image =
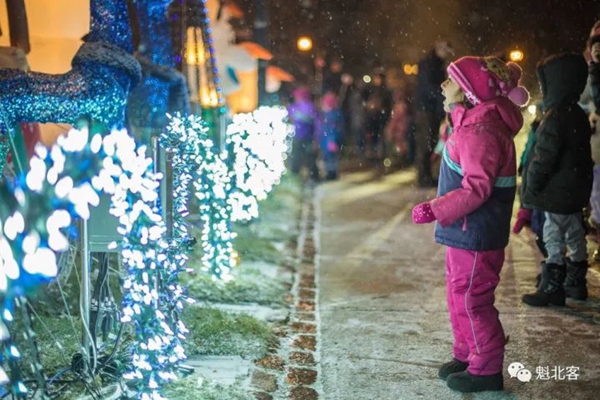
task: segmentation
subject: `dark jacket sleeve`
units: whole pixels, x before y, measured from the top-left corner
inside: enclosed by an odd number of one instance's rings
[[[589,73],[591,89],[592,96],[593,100],[596,110],[596,114],[600,114],[600,63],[591,63],[589,66]]]
[[[533,149],[533,157],[527,168],[527,186],[525,189],[526,193],[534,195],[541,192],[545,188],[554,172],[559,160],[561,145],[559,113],[553,110],[547,117],[540,126],[537,132],[537,140]]]

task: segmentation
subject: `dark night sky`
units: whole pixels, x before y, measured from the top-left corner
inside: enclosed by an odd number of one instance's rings
[[[405,62],[416,62],[436,38],[445,37],[451,40],[456,50],[456,57],[467,54],[480,55],[506,51],[516,45],[525,52],[526,58],[522,64],[531,80],[535,64],[546,55],[562,51],[582,51],[591,27],[600,14],[600,3],[596,0],[367,0],[264,0],[269,6],[271,47],[279,64],[283,67],[293,71],[298,68],[303,57],[295,50],[295,39],[301,34],[310,34],[315,40],[315,51],[323,52],[328,57],[339,55],[343,57],[346,68],[356,73],[369,72],[373,67],[381,65],[388,67],[398,66]],[[252,24],[256,0],[236,0],[246,12],[247,23]]]

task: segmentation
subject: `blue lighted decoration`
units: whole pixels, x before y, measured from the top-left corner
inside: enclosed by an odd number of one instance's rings
[[[191,129],[186,129],[186,125],[183,118],[179,113],[174,116],[168,115],[170,122],[165,131],[161,134],[160,141],[161,148],[172,154],[173,196],[173,240],[180,246],[186,248],[191,238],[188,231],[188,224],[185,218],[189,215],[188,206],[188,202],[190,194],[189,188],[195,176],[200,164],[200,150],[203,144],[201,143],[203,139],[198,135],[198,131]]]
[[[123,238],[119,245],[126,272],[122,322],[134,324],[135,338],[132,348],[132,363],[124,377],[130,380],[138,398],[161,399],[159,392],[164,383],[175,379],[175,367],[185,357],[181,343],[187,331],[180,320],[173,321],[172,311],[181,312],[184,303],[189,301],[177,280],[180,267],[164,239],[165,225],[157,208],[159,176],[153,173],[152,159],[145,157],[145,146],[138,147],[125,130],[116,130],[104,137],[96,133],[90,140],[88,128],[71,130],[67,136],[60,137],[49,152],[43,145],[37,145],[29,173],[18,177],[14,184],[2,183],[0,189],[2,200],[0,204],[0,294],[3,300],[2,316],[5,326],[11,323],[15,299],[26,296],[40,285],[54,279],[57,273],[56,253],[68,249],[67,229],[73,229],[72,221],[77,218],[88,219],[90,214],[89,207],[98,205],[100,192],[112,194],[111,213],[119,219],[120,225],[118,229]],[[13,375],[20,356],[9,336],[1,338],[2,357],[11,367],[11,390],[18,395],[26,390],[21,377]],[[0,366],[0,379],[5,371]]]
[[[76,218],[89,218],[89,205],[98,205],[99,195],[92,185],[92,179],[102,170],[102,158],[98,153],[102,144],[101,136],[89,146],[87,132],[75,131],[67,137],[61,137],[50,152],[40,143],[36,148],[36,154],[32,157],[30,172],[18,175],[14,182],[2,181],[0,185],[0,279],[1,315],[6,326],[11,324],[17,300],[27,296],[41,285],[53,279],[57,273],[57,253],[68,249],[67,231],[73,229],[72,220]],[[9,336],[2,340],[2,360],[10,364],[11,376],[11,390],[17,397],[25,395],[26,389],[17,367],[20,357]]]
[[[139,80],[140,64],[128,53],[132,51],[126,0],[90,0],[90,33],[72,61],[73,68],[65,74],[54,75],[0,68],[0,136],[0,171],[6,160],[6,135],[13,135],[21,122],[62,122],[73,123],[80,117],[91,118],[109,125],[123,124],[125,102],[129,91]],[[66,239],[61,230],[69,226],[73,213],[86,213],[90,202],[95,203],[97,197],[87,181],[97,172],[89,159],[81,158],[75,165],[71,165],[67,176],[58,181],[58,175],[64,171],[64,158],[56,152],[50,156],[41,146],[37,156],[32,159],[31,171],[25,175],[21,174],[14,182],[3,182],[0,188],[1,203],[0,210],[0,296],[2,303],[2,323],[4,327],[12,322],[15,305],[23,304],[31,290],[53,278],[56,273],[56,252],[65,246]],[[27,389],[23,383],[18,362],[20,355],[8,334],[0,336],[0,364],[8,363],[12,375],[8,378],[0,366],[0,381],[10,384],[10,391],[18,398],[26,396]],[[38,378],[38,383],[43,385],[44,379],[36,358],[36,349],[32,348],[33,361],[31,367]],[[47,196],[55,190],[61,194],[51,202]],[[40,183],[46,172],[51,189]],[[69,204],[69,191],[80,197]],[[51,157],[57,157],[52,168],[45,163]]]
[[[162,129],[169,123],[165,114],[179,112],[185,114],[189,114],[189,100],[187,83],[183,74],[176,70],[167,14],[167,8],[172,0],[135,0],[135,9],[139,21],[140,43],[136,56],[142,67],[142,82],[131,92],[128,107],[128,124],[134,127],[158,129]]]
[[[180,312],[187,299],[177,279],[182,260],[163,239],[165,226],[156,207],[158,178],[152,173],[152,161],[144,156],[146,148],[136,146],[134,140],[123,130],[113,132],[105,137],[95,134],[90,141],[87,129],[71,131],[68,136],[60,138],[50,151],[39,145],[28,174],[18,176],[14,182],[3,182],[0,186],[0,296],[2,302],[0,330],[0,383],[10,383],[10,390],[17,398],[25,397],[27,390],[20,373],[19,364],[20,354],[5,329],[12,321],[15,304],[38,287],[54,278],[57,272],[56,253],[65,249],[68,244],[66,232],[74,218],[89,218],[89,206],[97,205],[100,191],[113,193],[111,212],[119,217],[120,231],[124,236],[120,250],[128,273],[125,281],[124,312],[123,321],[133,324],[136,328],[130,368],[126,376],[139,399],[162,399],[160,392],[163,383],[175,379],[174,368],[185,357],[180,343],[188,330],[172,313]],[[91,30],[72,62],[72,71],[59,75],[20,72],[15,70],[0,70],[0,134],[11,134],[18,123],[25,121],[74,123],[80,116],[110,126],[122,126],[128,93],[140,78],[140,65],[129,53],[132,49],[126,0],[91,0]],[[7,377],[2,367],[6,362],[10,367],[11,376]],[[41,374],[37,365],[32,369]]]
[[[130,53],[132,48],[126,0],[90,0],[90,33],[72,61],[72,68],[68,73],[56,75],[8,69],[0,69],[0,134],[13,134],[19,122],[61,122],[73,124],[79,117],[86,117],[109,126],[119,126],[123,124],[125,106],[129,91],[140,79],[140,65]]]
[[[233,250],[232,242],[235,236],[231,229],[231,217],[232,209],[229,199],[231,191],[231,172],[221,155],[215,152],[214,142],[208,137],[208,129],[205,123],[201,118],[194,115],[186,117],[176,116],[171,118],[171,122],[162,138],[166,147],[175,151],[173,169],[180,182],[179,187],[175,189],[174,198],[177,207],[183,210],[184,196],[187,197],[187,189],[183,187],[183,183],[192,180],[199,205],[202,224],[202,232],[200,240],[202,248],[202,271],[209,274],[215,279],[230,280],[234,261],[232,256]],[[184,214],[176,213],[173,218],[178,227],[174,231],[174,236],[186,237]]]
[[[226,112],[226,103],[219,82],[219,74],[215,57],[215,53],[211,33],[209,13],[206,0],[178,0],[172,2],[168,9],[168,16],[170,20],[174,48],[180,53],[176,55],[177,65],[182,66],[186,62],[185,58],[187,49],[188,41],[194,42],[199,38],[188,39],[188,27],[198,28],[200,35],[200,39],[202,42],[198,48],[202,47],[204,51],[200,58],[204,59],[203,66],[207,75],[207,79],[206,83],[208,90],[216,94],[216,103],[210,112],[216,111],[216,115],[210,117],[213,118],[218,117]],[[208,121],[209,125],[214,122]],[[203,104],[203,108],[207,107]]]
[[[163,399],[160,393],[163,384],[177,378],[176,367],[186,357],[181,343],[188,331],[175,314],[182,313],[184,303],[191,302],[178,282],[181,265],[187,259],[177,257],[181,252],[165,240],[166,228],[160,212],[156,206],[158,199],[159,176],[153,173],[152,159],[145,157],[145,146],[136,147],[133,139],[125,131],[121,131],[112,144],[120,164],[116,167],[121,169],[112,199],[111,211],[120,221],[119,231],[123,236],[120,246],[122,259],[127,272],[124,284],[123,313],[122,322],[134,324],[135,330],[132,362],[124,376],[130,382],[129,386],[135,390],[135,398],[157,400]],[[109,147],[107,153],[112,153]]]

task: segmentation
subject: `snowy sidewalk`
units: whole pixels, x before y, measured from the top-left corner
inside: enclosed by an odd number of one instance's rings
[[[364,172],[347,175],[337,182],[320,186],[317,191],[317,212],[319,235],[319,260],[320,356],[322,372],[319,385],[326,400],[495,399],[562,399],[577,400],[598,399],[600,389],[600,270],[596,268],[588,274],[591,299],[586,302],[567,301],[567,307],[535,309],[522,304],[520,299],[523,294],[532,291],[538,269],[535,251],[526,234],[512,236],[496,297],[505,332],[510,338],[505,359],[505,392],[464,395],[450,390],[437,376],[437,367],[451,357],[451,336],[445,301],[444,248],[433,243],[433,225],[416,226],[411,223],[411,210],[414,205],[436,194],[434,190],[415,189],[413,171],[403,171],[372,181],[372,173]],[[521,362],[532,374],[531,382],[522,382],[509,376],[506,369],[513,362]]]

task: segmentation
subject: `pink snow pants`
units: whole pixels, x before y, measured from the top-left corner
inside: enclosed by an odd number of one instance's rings
[[[456,359],[469,363],[468,371],[474,375],[492,375],[502,372],[504,356],[505,337],[498,315],[498,311],[494,306],[494,291],[499,282],[499,276],[504,260],[504,249],[488,251],[472,251],[448,247],[446,255],[446,267],[447,301],[454,339],[453,354]]]

